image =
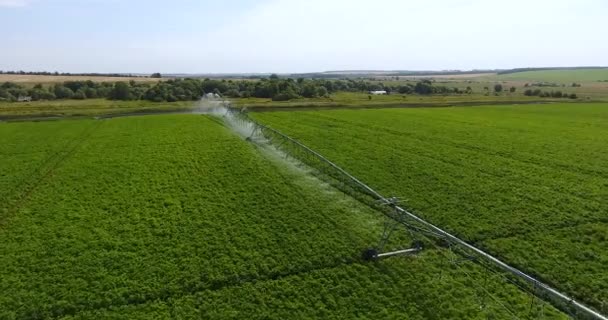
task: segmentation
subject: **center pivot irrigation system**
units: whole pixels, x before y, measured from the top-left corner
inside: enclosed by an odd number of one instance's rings
[[[234,124],[250,129],[251,133],[247,140],[252,141],[259,139],[267,142],[272,146],[282,151],[285,155],[293,158],[313,169],[318,171],[320,177],[335,187],[364,203],[384,213],[389,219],[390,223],[385,224],[379,244],[374,248],[368,249],[363,252],[363,259],[372,260],[398,255],[415,253],[422,250],[422,241],[414,240],[413,248],[389,252],[383,252],[385,245],[398,225],[404,225],[410,233],[419,235],[427,239],[432,239],[441,246],[448,247],[455,252],[465,257],[465,260],[471,260],[491,270],[500,272],[511,282],[529,292],[541,300],[549,302],[559,309],[576,318],[608,320],[605,316],[546,284],[438,227],[428,222],[400,206],[398,197],[385,197],[317,152],[298,141],[276,130],[251,119],[245,111],[228,106],[225,116]]]

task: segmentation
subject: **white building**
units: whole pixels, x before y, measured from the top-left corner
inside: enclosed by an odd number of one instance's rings
[[[386,95],[387,93],[388,92],[384,90],[381,90],[377,91],[370,91],[369,94],[378,95]]]

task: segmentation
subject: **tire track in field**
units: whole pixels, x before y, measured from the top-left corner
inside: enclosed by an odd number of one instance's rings
[[[568,164],[560,162],[550,161],[550,158],[543,158],[539,161],[530,160],[535,156],[525,158],[514,154],[503,152],[468,144],[425,136],[421,136],[409,131],[401,131],[391,128],[351,119],[347,120],[325,114],[318,115],[304,115],[313,120],[320,120],[324,122],[318,124],[307,122],[302,126],[315,127],[325,129],[322,125],[336,123],[345,129],[352,128],[355,132],[368,131],[373,136],[378,134],[378,132],[384,132],[394,136],[405,137],[419,141],[421,145],[427,144],[430,140],[435,145],[443,145],[459,149],[481,153],[489,156],[493,156],[516,162],[520,162],[551,170],[557,168],[577,175],[600,176],[608,178],[608,173],[596,168],[578,167]],[[296,125],[303,122],[295,122],[290,120],[292,125]],[[449,121],[442,118],[441,121]],[[546,164],[550,162],[551,166]]]
[[[45,154],[47,155],[44,159],[40,160],[38,165],[34,166],[34,167],[27,176],[23,177],[16,186],[12,187],[11,193],[16,193],[19,189],[26,188],[26,185],[30,183],[43,173],[45,168],[46,167],[50,166],[61,154],[65,152],[69,149],[70,145],[74,143],[79,137],[87,133],[91,128],[94,124],[91,125],[84,128],[80,134],[71,139],[66,142],[59,144],[56,148],[49,150],[40,150],[25,152],[13,152],[9,154],[18,156],[40,154]],[[0,155],[8,155],[6,154],[0,153]]]
[[[501,174],[496,173],[477,166],[472,167],[464,164],[462,162],[450,160],[446,158],[436,157],[426,154],[418,154],[417,152],[416,156],[425,158],[458,168],[465,168],[468,170],[473,170],[486,175],[500,179],[504,179],[514,183],[521,183],[516,179],[509,178],[509,175]],[[521,163],[525,166],[532,166],[537,167],[541,170],[555,169],[532,160],[526,161],[497,153],[487,152],[488,150],[473,148],[472,149],[449,143],[445,143],[444,145],[458,149],[462,149],[473,152],[485,154],[517,163]],[[534,187],[541,190],[546,190],[557,194],[571,197],[575,199],[601,204],[597,198],[566,191],[553,187],[548,187],[541,183],[527,181],[525,185]],[[349,139],[365,142],[363,145],[378,145],[388,148],[397,154],[402,154],[398,157],[413,156],[409,152],[398,149],[383,140],[379,140],[369,139],[372,134],[364,137],[360,135],[352,136]],[[357,126],[359,132],[364,129],[371,133],[375,132],[376,127],[372,128],[365,128],[362,123],[361,126]],[[305,128],[312,127],[316,128],[320,130],[324,129],[322,125],[312,125],[307,123],[306,125],[299,125]],[[411,136],[412,139],[419,140],[421,145],[424,145],[426,142],[418,137]],[[395,134],[399,135],[399,131],[389,130],[385,130],[378,128],[391,134]],[[576,172],[565,170],[576,175],[587,172]],[[344,121],[336,118],[336,122],[342,123]],[[292,125],[299,126],[293,122]],[[351,122],[349,125],[354,126]],[[408,135],[406,132],[404,135]]]
[[[87,306],[66,308],[62,307],[56,307],[56,309],[49,310],[52,318],[62,318],[68,316],[75,316],[81,313],[99,310],[107,310],[111,308],[119,308],[129,306],[139,306],[154,302],[160,302],[167,303],[171,300],[207,291],[219,291],[248,284],[270,281],[277,281],[311,273],[331,270],[357,264],[362,264],[360,260],[356,259],[342,260],[344,259],[336,259],[335,261],[318,265],[313,267],[304,267],[299,269],[279,271],[264,275],[260,275],[256,277],[245,275],[236,275],[221,279],[209,281],[202,274],[197,284],[183,286],[173,291],[167,291],[159,290],[155,293],[129,300],[124,302],[107,304],[102,302],[93,303]],[[43,310],[37,310],[36,314],[44,314]],[[36,310],[28,310],[25,312],[32,312]]]
[[[409,136],[413,139],[420,141],[420,145],[427,143],[419,137],[406,133],[402,133],[398,131],[386,128],[376,127],[371,128],[363,123],[359,125],[354,125],[343,120],[339,119],[335,119],[328,116],[323,117],[344,124],[357,127],[358,131],[365,130],[373,134],[368,136],[363,137],[359,135],[355,136],[351,136],[351,139],[356,139],[367,142],[366,144],[371,144],[380,145],[389,148],[397,153],[404,152],[399,150],[382,140],[379,141],[370,139],[369,136],[373,136],[374,130],[379,130],[384,131],[393,135],[401,136],[405,135]],[[556,168],[547,166],[537,161],[520,159],[494,151],[453,143],[440,143],[446,146],[491,156],[522,164],[524,166],[531,166],[539,168],[539,170],[551,170]],[[508,181],[517,182],[517,180],[511,179],[506,174],[499,174],[492,171],[486,170],[477,166],[468,166],[458,161],[454,161],[444,158],[420,154],[415,154],[420,157],[423,157],[449,165],[457,167],[462,167],[495,177],[501,179],[507,179]],[[540,189],[546,189],[557,194],[569,196],[578,199],[598,203],[598,199],[590,196],[569,192],[553,187],[548,187],[543,184],[528,181],[524,184],[534,186]],[[565,170],[577,176],[580,174],[587,174],[587,172]],[[323,129],[322,126],[312,126],[319,129]],[[308,124],[304,127],[309,127],[313,125]]]
[[[557,232],[568,229],[575,229],[580,226],[594,224],[606,224],[608,227],[608,221],[604,218],[598,218],[596,219],[592,219],[579,221],[575,223],[568,223],[567,221],[563,221],[560,223],[551,226],[551,228],[545,231],[552,232]],[[529,235],[540,232],[539,230],[526,230],[522,231],[509,233],[505,233],[490,239],[483,239],[479,241],[482,243],[488,241],[500,240],[507,239],[520,238],[527,239]]]
[[[76,152],[76,151],[93,133],[97,129],[101,126],[102,121],[98,121],[84,131],[80,137],[75,139],[70,143],[66,144],[65,148],[54,153],[49,157],[30,175],[15,189],[25,186],[23,191],[12,200],[17,202],[9,207],[5,215],[0,217],[0,227],[4,226],[7,223],[8,219],[18,212],[28,201],[31,197],[33,193],[42,183],[44,181],[53,175],[54,171],[72,155]],[[43,174],[38,174],[41,170]]]
[[[599,175],[600,177],[608,178],[608,172],[595,168],[571,166],[571,164],[558,161],[553,161],[549,158],[542,158],[540,162],[532,160],[533,156],[527,157],[523,157],[510,153],[498,151],[470,144],[418,135],[408,131],[401,131],[391,128],[375,125],[370,126],[369,123],[350,119],[346,120],[324,114],[312,116],[313,119],[321,119],[332,122],[338,123],[342,125],[351,127],[358,131],[364,130],[368,131],[373,135],[379,131],[402,137],[405,136],[418,141],[423,145],[431,140],[435,146],[439,144],[469,151],[472,151],[509,160],[526,164],[531,164],[542,168],[553,169],[558,168],[571,173],[591,176],[595,177]],[[439,119],[442,121],[451,121],[444,119]],[[530,155],[528,152],[524,155]],[[550,162],[551,165],[545,164]]]
[[[546,224],[545,227],[550,229],[559,228],[575,225],[593,222],[604,222],[605,220],[600,216],[595,216],[593,217],[579,217],[576,221],[568,220],[566,221],[556,220]],[[598,199],[590,198],[569,192],[565,192],[554,188],[548,188],[546,191],[552,192],[556,194],[581,200],[595,203],[601,205],[603,204]],[[521,234],[525,234],[538,231],[538,229],[529,229],[531,230],[522,229],[522,230],[510,232],[503,232],[492,236],[492,239],[497,238],[503,238]],[[426,155],[417,155],[417,156],[448,165],[459,167],[459,164],[444,158],[437,158]],[[488,171],[479,169],[478,172],[481,174],[505,180],[514,183],[518,183],[518,181],[511,179],[507,176],[501,176]],[[360,137],[353,137],[353,139],[357,139],[369,143],[382,145],[389,147],[391,146],[387,144],[364,139]],[[532,189],[537,189],[544,190],[544,186],[536,183],[530,183],[526,184]],[[535,199],[529,194],[521,194],[522,199],[528,200],[530,203],[534,203]],[[478,242],[488,240],[486,239],[481,238],[477,239],[468,239],[471,241]],[[551,208],[544,205],[541,206],[550,210]],[[450,230],[453,232],[458,234],[458,230]],[[393,152],[400,153],[400,151],[393,149]]]
[[[14,193],[18,193],[18,191],[22,189],[26,189],[27,185],[35,181],[36,177],[39,177],[44,170],[44,168],[50,164],[56,159],[68,148],[71,142],[71,141],[66,143],[59,148],[55,151],[50,152],[48,156],[39,163],[28,175],[21,179],[19,183],[11,188],[10,194],[14,194],[8,198],[15,197]],[[22,153],[17,153],[14,155],[27,155],[39,153],[44,153],[47,151],[36,151],[38,152]],[[87,131],[85,130],[83,133]]]

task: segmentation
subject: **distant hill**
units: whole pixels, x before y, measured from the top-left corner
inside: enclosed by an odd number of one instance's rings
[[[568,83],[577,82],[589,82],[608,81],[608,67],[582,67],[580,68],[551,68],[519,69],[514,69],[509,72],[502,72],[498,74],[497,79],[500,80],[516,80],[527,81],[550,82]]]
[[[554,67],[532,68],[497,69],[449,70],[336,70],[306,73],[279,73],[278,77],[328,79],[401,77],[422,78],[463,77],[491,76],[497,80],[551,81],[556,82],[584,82],[608,80],[608,67],[592,66],[588,67]],[[104,78],[150,78],[149,74],[134,74],[116,73],[112,74],[90,73],[29,72],[19,71],[0,71],[6,76],[37,76],[50,78],[59,76],[63,79],[78,79],[84,77],[94,80]],[[272,73],[163,73],[162,78],[200,78],[223,79],[253,79],[268,78]]]
[[[432,76],[455,75],[480,74],[493,74],[497,73],[497,70],[468,70],[464,71],[460,70],[446,70],[434,71],[428,70],[422,71],[400,70],[343,70],[339,71],[330,71],[311,73],[301,73],[291,74],[290,77],[301,78],[301,77],[308,78],[353,78],[366,77],[389,76]]]
[[[590,66],[584,67],[554,67],[532,68],[518,68],[503,70],[496,72],[500,75],[505,74],[519,73],[521,72],[544,71],[560,71],[583,70],[608,69],[608,67],[602,66]]]

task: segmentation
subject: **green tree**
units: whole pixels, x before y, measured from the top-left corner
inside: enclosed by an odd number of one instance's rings
[[[301,95],[304,97],[308,98],[312,98],[316,97],[318,92],[316,86],[312,83],[307,83],[305,84],[304,84],[301,91]]]
[[[235,98],[239,98],[241,96],[238,90],[236,89],[230,89],[224,94],[228,97]]]
[[[496,84],[494,87],[494,91],[497,93],[499,93],[503,91],[503,87],[502,84]]]
[[[328,96],[328,90],[323,86],[319,86],[317,89],[317,95],[321,97],[325,97]]]
[[[0,86],[0,98],[6,99],[8,100],[10,93],[5,88],[1,88]]]
[[[273,96],[272,99],[274,101],[285,101],[293,99],[299,98],[299,95],[290,87],[284,91]]]
[[[98,97],[98,93],[96,89],[91,87],[87,87],[84,91],[87,99],[88,97],[89,99],[93,98],[97,98]]]
[[[33,89],[29,90],[28,95],[31,96],[32,100],[37,101],[42,99],[41,96],[43,96],[46,91],[42,89],[38,88],[31,88]]]
[[[71,98],[74,94],[74,92],[70,89],[66,87],[61,84],[56,84],[54,87],[54,93],[57,99],[67,99]]]
[[[151,74],[150,78],[162,78],[162,75],[159,73],[155,73]]]
[[[84,88],[83,90],[82,88],[77,91],[76,91],[72,97],[72,99],[74,99],[83,100],[87,98],[86,94],[85,93]]]
[[[131,100],[132,98],[131,92],[128,84],[124,82],[116,82],[110,94],[110,98],[114,100]]]
[[[400,94],[411,94],[413,92],[413,88],[409,85],[401,85],[403,86],[399,86],[397,90]]]
[[[417,83],[414,88],[414,92],[418,94],[425,95],[432,94],[433,92],[433,86],[431,82],[427,80],[424,80]]]
[[[39,99],[42,100],[55,100],[56,98],[55,94],[54,93],[47,90],[42,90],[40,93]]]
[[[516,88],[512,86],[509,91],[511,92],[509,93],[515,93],[516,92]]]

